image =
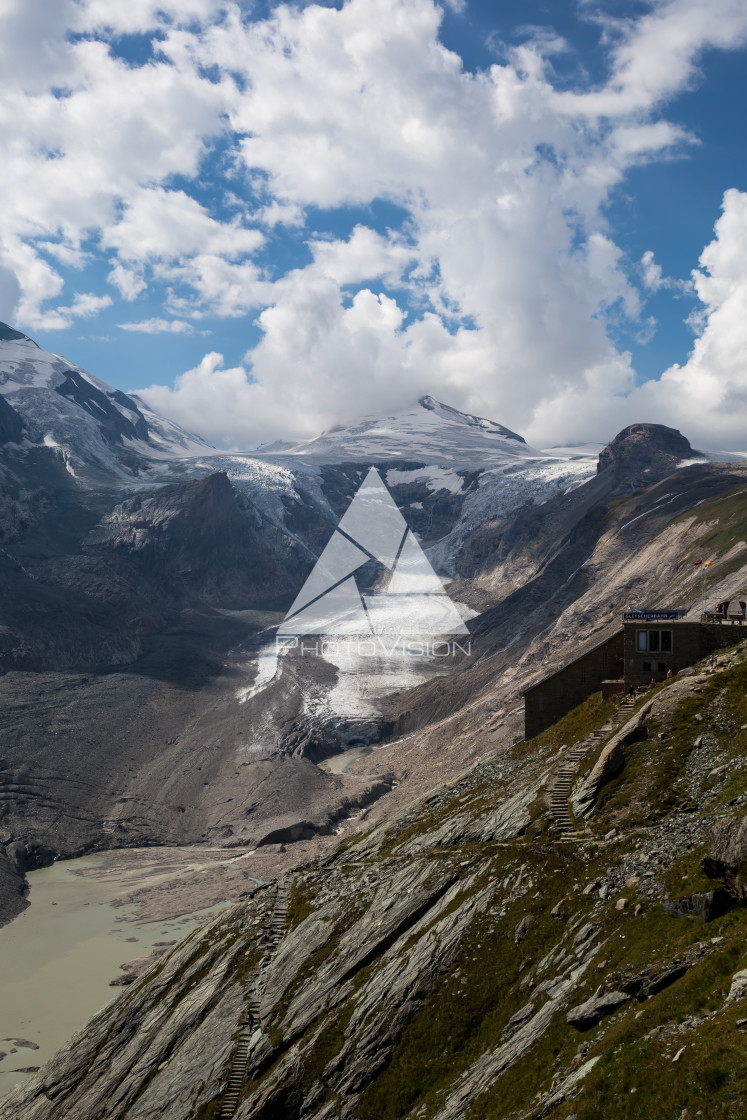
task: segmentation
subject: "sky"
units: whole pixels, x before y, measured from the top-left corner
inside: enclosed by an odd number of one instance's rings
[[[747,450],[747,160],[743,123],[747,92],[747,0],[609,0],[543,3],[532,0],[363,0],[285,5],[266,0],[0,0],[0,319],[223,448],[250,449],[270,440],[308,438],[331,426],[408,407],[425,392],[455,407],[497,420],[539,445],[607,441],[628,422],[652,421],[680,428],[698,448]]]

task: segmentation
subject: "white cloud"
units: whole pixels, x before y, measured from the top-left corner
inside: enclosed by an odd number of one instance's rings
[[[122,217],[104,233],[103,241],[104,247],[116,249],[121,259],[127,262],[170,260],[189,257],[197,253],[208,253],[232,260],[257,250],[264,242],[264,235],[258,230],[245,228],[237,221],[222,223],[212,218],[198,202],[183,191],[155,188],[140,190],[126,206]]]
[[[118,260],[107,275],[107,282],[119,290],[120,294],[127,302],[131,302],[147,288],[147,282],[144,277],[142,269],[126,266]]]
[[[38,326],[47,330],[68,329],[76,319],[95,317],[102,310],[111,305],[113,299],[108,295],[99,296],[94,293],[75,293],[72,304],[68,306],[59,306],[48,311],[39,313]]]
[[[168,300],[169,309],[181,313],[187,313],[198,319],[206,310],[222,317],[236,317],[267,303],[272,298],[269,293],[270,286],[262,281],[257,266],[250,261],[236,262],[227,260],[216,254],[202,253],[181,263],[159,269],[159,275],[167,280],[175,281],[187,286],[193,294],[183,297],[172,294]]]
[[[120,324],[126,330],[184,332],[206,316],[256,316],[263,336],[241,365],[227,371],[214,353],[169,387],[150,386],[148,400],[214,440],[245,446],[282,434],[305,435],[366,410],[390,409],[427,390],[474,412],[488,413],[538,438],[610,435],[628,409],[662,407],[656,388],[637,390],[629,354],[618,352],[605,327],[627,321],[643,338],[653,320],[643,321],[643,293],[684,287],[664,275],[652,254],[627,263],[605,218],[605,204],[631,167],[679,151],[696,140],[663,116],[667,100],[694,81],[703,50],[735,47],[747,37],[747,10],[742,0],[665,0],[638,19],[607,24],[608,78],[593,88],[559,89],[547,56],[566,47],[555,35],[535,30],[487,71],[472,73],[439,40],[440,9],[430,0],[348,0],[342,5],[275,5],[267,19],[256,19],[247,5],[200,0],[138,0],[122,6],[101,0],[1,0],[0,69],[6,89],[0,105],[2,151],[0,268],[13,269],[20,289],[5,281],[5,300],[27,327],[69,325],[88,305],[63,300],[63,269],[106,262],[110,291],[127,304],[138,299],[138,321]],[[716,363],[716,337],[736,329],[721,292],[730,200],[696,281],[704,328],[685,370]],[[116,57],[117,35],[157,30],[156,50],[145,66]],[[401,208],[385,233],[365,220],[365,208],[382,199]],[[358,207],[354,231],[330,237],[329,211]],[[293,238],[295,253],[273,258],[273,245]],[[86,31],[84,39],[67,40],[68,28]]]
[[[183,320],[176,319],[170,320],[159,318],[150,318],[152,319],[116,324],[120,329],[130,332],[150,334],[159,334],[166,333],[190,335],[194,333],[193,325]]]
[[[188,25],[194,21],[203,21],[220,12],[225,4],[220,0],[128,0],[127,4],[115,4],[110,0],[78,0],[76,17],[73,25],[80,30],[95,30],[109,31],[119,34],[143,32],[175,22]]]
[[[20,298],[21,292],[20,285],[14,271],[5,265],[0,264],[0,321],[7,322],[12,322],[14,311]]]
[[[279,203],[276,199],[270,204],[259,209],[255,216],[257,221],[268,227],[285,226],[291,228],[304,226],[304,213],[302,207],[295,203]]]
[[[644,283],[647,288],[652,291],[657,291],[663,286],[664,280],[662,269],[660,265],[655,261],[654,254],[651,250],[647,250],[643,255],[641,259],[641,264]]]
[[[582,111],[596,117],[604,115],[619,117],[647,110],[691,84],[696,75],[699,56],[707,48],[733,49],[747,42],[747,14],[743,0],[717,0],[706,6],[698,0],[660,0],[649,12],[638,19],[621,22],[619,41],[613,52],[612,74],[603,87],[590,93],[561,93],[558,98],[572,113]]]
[[[666,289],[688,294],[694,294],[693,282],[689,279],[677,279],[665,276],[661,266],[655,259],[654,253],[648,249],[642,256],[640,264],[644,286],[651,292],[656,292],[662,289]]]
[[[745,448],[745,417],[747,413],[747,367],[743,358],[747,350],[747,194],[731,188],[724,195],[722,214],[715,225],[715,236],[700,256],[700,268],[693,273],[694,289],[701,303],[700,334],[686,363],[672,365],[657,379],[652,379],[637,387],[618,386],[604,376],[596,386],[587,378],[585,383],[555,397],[546,399],[538,410],[530,434],[542,440],[559,427],[571,438],[588,438],[593,430],[609,430],[611,417],[618,429],[627,423],[645,420],[680,428],[697,447],[736,449]]]
[[[201,416],[200,427],[203,433],[211,433],[217,446],[230,447],[235,444],[235,424],[231,417],[248,413],[258,405],[257,397],[262,394],[250,381],[244,367],[225,369],[223,356],[215,351],[205,355],[197,367],[182,374],[177,379],[173,389],[158,384],[137,392],[149,407],[182,423],[191,422],[196,414]]]
[[[312,240],[310,244],[315,261],[323,274],[332,278],[341,286],[359,283],[382,277],[395,286],[401,282],[403,270],[417,261],[418,255],[414,247],[403,243],[401,238],[391,237],[386,238],[367,227],[358,224],[347,241],[333,240]]]
[[[717,446],[744,447],[747,410],[747,266],[747,193],[732,188],[725,193],[722,214],[715,226],[715,237],[701,254],[700,269],[693,273],[694,288],[704,310],[703,327],[684,366],[674,365],[663,374],[660,380],[648,383],[639,390],[639,398],[660,416],[666,414],[673,417],[700,442],[707,445],[717,436]]]

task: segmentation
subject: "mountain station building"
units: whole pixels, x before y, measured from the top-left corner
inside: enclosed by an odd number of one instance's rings
[[[710,654],[747,638],[747,619],[742,600],[730,604],[720,604],[716,611],[703,614],[699,620],[687,619],[688,610],[664,609],[624,612],[621,630],[523,692],[525,703],[525,738],[539,734],[596,691],[602,690],[603,697],[644,687],[665,680],[669,671],[674,675]]]
[[[626,692],[631,686],[638,687],[665,679],[669,670],[674,674],[716,651],[740,641],[747,633],[742,627],[746,617],[741,610],[731,615],[713,613],[701,616],[701,621],[685,620],[686,611],[674,610],[655,610],[640,612],[625,612],[623,616],[624,650],[624,681]]]

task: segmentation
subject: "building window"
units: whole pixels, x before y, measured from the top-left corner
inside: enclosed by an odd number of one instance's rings
[[[650,631],[639,630],[636,634],[636,643],[638,652],[654,651],[655,652],[671,652],[673,647],[672,630],[648,630]]]
[[[651,671],[651,662],[643,662],[642,669],[643,672],[646,673]]]
[[[658,672],[665,672],[666,670],[666,664],[663,662],[659,662],[658,665]]]

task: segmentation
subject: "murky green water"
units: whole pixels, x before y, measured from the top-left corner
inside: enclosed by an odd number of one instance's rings
[[[0,1098],[27,1075],[17,1070],[42,1065],[96,1012],[126,989],[109,986],[109,981],[121,973],[118,965],[149,953],[156,942],[180,940],[204,917],[205,913],[159,922],[137,923],[137,906],[111,907],[111,901],[159,874],[153,858],[149,867],[117,868],[117,853],[105,853],[57,863],[26,875],[31,887],[30,906],[10,924],[0,929],[0,1053]],[[84,877],[79,872],[93,867],[99,871],[95,877]],[[38,1050],[23,1045],[17,1041],[34,1043]]]

